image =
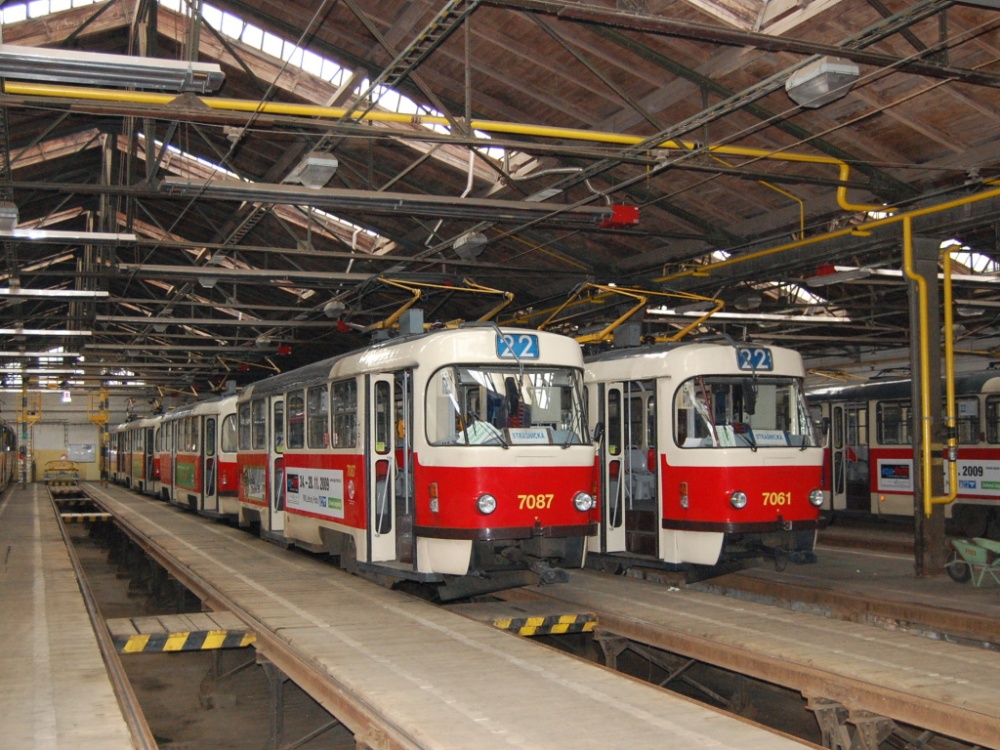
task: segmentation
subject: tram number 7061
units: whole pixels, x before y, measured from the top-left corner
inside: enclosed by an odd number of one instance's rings
[[[792,501],[792,492],[763,492],[763,504],[766,506],[778,506],[791,505]]]

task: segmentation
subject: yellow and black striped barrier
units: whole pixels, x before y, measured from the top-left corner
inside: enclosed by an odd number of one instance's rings
[[[121,618],[106,620],[117,652],[123,654],[180,652],[247,647],[256,641],[256,634],[230,612],[214,612],[152,617]]]
[[[597,619],[595,615],[588,613],[583,614],[568,614],[545,616],[510,617],[494,619],[490,624],[496,628],[513,632],[521,636],[535,636],[590,632],[596,627]]]
[[[568,605],[559,602],[539,600],[523,600],[525,601],[491,602],[451,605],[446,608],[472,619],[488,624],[495,628],[508,631],[521,636],[532,636],[555,635],[592,632],[597,624],[597,616],[592,612],[566,612]]]

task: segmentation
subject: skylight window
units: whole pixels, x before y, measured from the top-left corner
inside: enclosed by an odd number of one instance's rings
[[[943,242],[940,246],[942,250],[952,249],[951,255],[954,262],[964,265],[971,273],[988,274],[995,274],[1000,273],[1000,263],[992,258],[971,249],[957,240],[953,239]],[[956,251],[952,248],[961,248]]]

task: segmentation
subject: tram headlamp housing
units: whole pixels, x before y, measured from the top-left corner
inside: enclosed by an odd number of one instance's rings
[[[809,494],[809,500],[810,504],[816,507],[819,507],[823,505],[825,497],[824,496],[824,492],[820,489],[812,489]]]
[[[579,491],[573,496],[573,503],[577,510],[581,512],[586,512],[594,508],[596,503],[594,497],[587,492]]]
[[[485,515],[492,514],[497,508],[498,503],[495,497],[488,493],[484,493],[477,498],[477,507],[479,511]]]
[[[748,499],[746,493],[739,491],[734,491],[730,496],[730,502],[733,508],[738,510],[743,508],[747,505]]]

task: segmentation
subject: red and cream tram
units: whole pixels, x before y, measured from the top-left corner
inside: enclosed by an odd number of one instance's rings
[[[828,496],[825,509],[832,512],[852,511],[882,515],[912,516],[914,509],[913,419],[911,405],[911,378],[907,376],[877,377],[865,382],[810,389],[809,401],[830,424],[827,452]],[[945,506],[946,514],[954,519],[959,533],[967,536],[1000,538],[1000,369],[992,369],[955,375],[955,385],[958,449],[958,495],[953,503]]]
[[[442,581],[444,576],[473,576],[485,591],[526,581],[525,569],[550,574],[549,564],[574,568],[583,565],[587,538],[594,533],[594,447],[587,432],[583,391],[583,361],[579,346],[572,339],[556,334],[475,324],[390,340],[260,381],[244,389],[238,397],[238,427],[241,525],[258,524],[265,538],[337,555],[345,568],[421,581]],[[455,580],[450,580],[441,598],[469,595]]]
[[[146,417],[118,425],[109,432],[109,464],[110,480],[144,494],[159,495],[159,458],[155,447],[161,424],[160,417]]]
[[[820,521],[822,452],[803,397],[804,368],[800,356],[789,349],[727,342],[693,342],[608,351],[586,358],[586,373],[590,416],[599,437],[601,532],[590,541],[591,554],[602,553],[601,566],[656,562],[664,564],[713,566],[733,559],[766,553],[810,562]]]
[[[236,430],[236,395],[231,395],[180,407],[163,417],[161,433],[161,496],[172,503],[211,517],[237,516],[239,512],[237,467],[235,438]]]

